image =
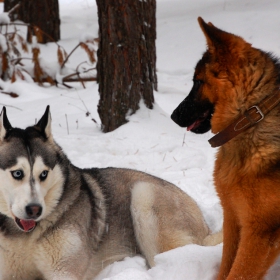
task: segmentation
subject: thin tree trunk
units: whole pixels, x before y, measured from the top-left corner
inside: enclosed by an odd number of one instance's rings
[[[39,43],[44,43],[56,41],[60,40],[60,26],[59,7],[58,0],[5,0],[4,5],[4,10],[8,11],[12,8],[18,3],[20,3],[19,8],[12,15],[12,20],[18,19],[35,27],[39,27],[43,32],[37,38]],[[28,29],[27,39],[31,43],[32,37],[37,31],[33,29]]]
[[[98,107],[98,112],[100,116],[104,132],[112,131],[121,125],[127,122],[126,116],[135,113],[139,106],[140,100],[143,99],[147,107],[152,109],[154,100],[153,89],[157,90],[156,63],[156,50],[155,46],[156,34],[156,21],[155,16],[156,8],[156,4],[155,0],[136,1],[134,0],[96,0],[98,8],[100,42],[98,52],[97,75],[97,79],[99,86],[100,99]]]

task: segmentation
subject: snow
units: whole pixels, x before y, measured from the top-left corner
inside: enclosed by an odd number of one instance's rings
[[[9,24],[10,22],[10,18],[7,12],[3,12],[1,13],[0,14],[0,24]]]
[[[0,85],[5,92],[13,92],[19,94],[19,98],[13,98],[1,94],[1,105],[6,105],[9,119],[12,125],[22,127],[33,124],[41,117],[47,105],[51,107],[53,133],[56,140],[63,148],[73,163],[81,167],[104,167],[111,166],[132,168],[150,173],[174,183],[194,198],[201,209],[208,225],[214,233],[222,228],[222,210],[213,184],[212,173],[216,150],[211,148],[207,141],[213,135],[209,132],[203,135],[196,135],[181,128],[171,121],[170,115],[175,108],[186,96],[192,85],[193,68],[205,49],[205,40],[197,22],[197,17],[202,16],[206,21],[210,21],[220,28],[239,35],[257,47],[280,56],[280,19],[279,15],[280,0],[157,0],[157,72],[159,84],[155,97],[156,102],[153,110],[149,110],[142,103],[140,111],[129,117],[129,122],[113,132],[104,134],[100,131],[100,121],[97,111],[99,96],[97,83],[87,82],[85,90],[79,83],[71,84],[75,88],[69,89],[62,87],[47,86],[41,87],[29,81],[18,81],[14,83],[0,81]],[[222,256],[222,244],[212,247],[203,247],[194,244],[172,250],[156,256],[156,266],[150,269],[146,267],[145,261],[140,255],[115,263],[104,269],[96,279],[119,280],[181,280],[213,280],[217,274]],[[90,38],[98,37],[97,7],[94,0],[60,0],[61,26],[61,44],[68,53],[80,42]],[[57,71],[56,56],[57,47],[50,43],[41,47],[42,60],[52,75]],[[81,62],[87,60],[87,54],[78,48],[67,64],[74,69]],[[280,260],[273,266],[266,280],[272,280],[279,278]]]

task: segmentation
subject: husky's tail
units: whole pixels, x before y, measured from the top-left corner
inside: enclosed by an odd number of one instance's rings
[[[218,232],[213,234],[208,235],[203,241],[203,246],[214,246],[218,244],[223,242],[223,229]]]

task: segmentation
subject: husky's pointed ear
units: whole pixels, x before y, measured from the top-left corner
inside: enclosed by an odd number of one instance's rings
[[[238,46],[242,45],[242,49],[244,45],[251,45],[246,42],[240,37],[230,33],[224,31],[216,27],[210,22],[208,24],[200,17],[199,16],[198,21],[200,26],[206,38],[209,52],[212,53],[219,49],[220,50],[224,50],[231,51],[232,49],[236,49],[237,44]]]
[[[51,119],[50,108],[49,104],[46,108],[45,112],[41,118],[35,126],[36,127],[37,127],[44,136],[46,138],[50,138],[52,136],[51,129]]]
[[[7,133],[7,131],[11,130],[12,128],[12,127],[7,117],[6,111],[6,107],[3,107],[0,117],[0,142],[1,140],[2,142],[5,137]]]

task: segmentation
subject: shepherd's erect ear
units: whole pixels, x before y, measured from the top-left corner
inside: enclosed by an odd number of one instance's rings
[[[3,140],[5,137],[8,130],[12,129],[12,127],[7,117],[6,111],[6,107],[3,107],[0,117],[0,141],[4,141]]]
[[[200,26],[206,38],[208,47],[208,50],[212,53],[219,49],[219,50],[223,49],[224,50],[231,51],[234,49],[236,53],[237,48],[238,50],[242,49],[246,45],[250,45],[240,37],[222,30],[216,27],[210,22],[208,24],[200,17],[199,16],[198,21]]]
[[[198,20],[200,27],[202,30],[206,38],[207,44],[210,52],[214,51],[219,45],[223,45],[224,43],[225,38],[224,38],[227,33],[217,28],[210,22],[208,24],[200,17],[198,17]]]
[[[46,138],[48,138],[52,136],[51,129],[51,120],[50,107],[49,104],[46,108],[44,115],[41,118],[35,126],[36,127],[37,127]]]

